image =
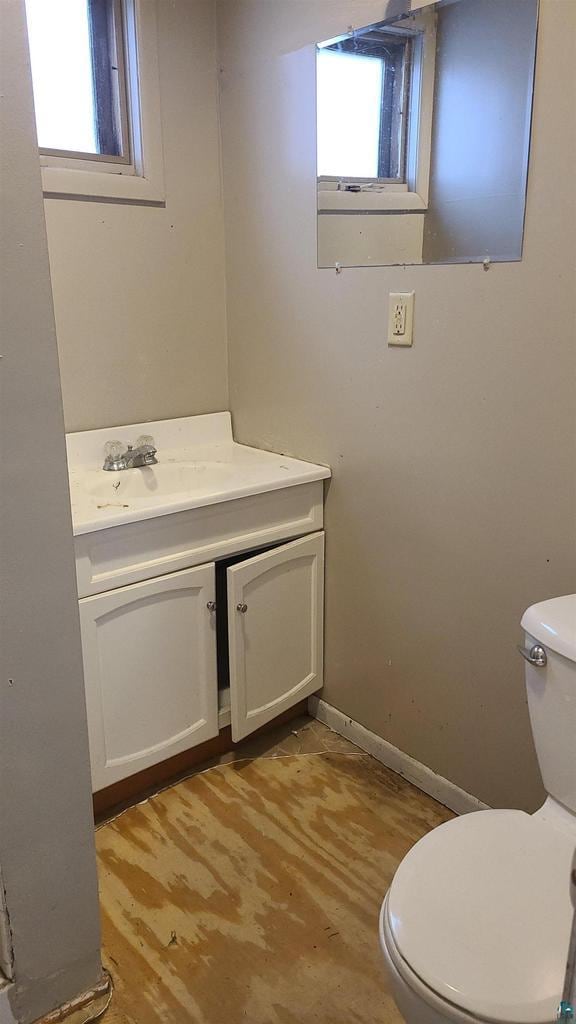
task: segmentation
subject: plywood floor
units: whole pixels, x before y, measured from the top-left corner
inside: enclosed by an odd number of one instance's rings
[[[380,903],[399,861],[420,836],[451,816],[450,812],[317,723],[304,720],[275,736],[262,738],[236,753],[248,758],[220,764],[181,782],[98,829],[97,842],[100,875],[104,960],[115,980],[115,995],[105,1024],[400,1024],[401,1020],[387,990],[378,947],[377,922]]]

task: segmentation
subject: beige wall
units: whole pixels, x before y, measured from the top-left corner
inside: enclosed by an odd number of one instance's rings
[[[2,0],[0,7],[0,199],[0,335],[1,339],[0,462],[0,864],[9,918],[14,981],[9,993],[14,1019],[25,1024],[96,984],[100,980],[99,922],[87,730],[61,395],[25,25],[24,0]],[[8,1020],[0,1005],[0,1019]]]
[[[227,408],[223,234],[220,179],[214,6],[211,0],[162,0],[158,5],[160,79],[167,201],[165,208],[47,198],[45,203],[65,413],[68,431],[199,413]]]
[[[533,808],[543,796],[527,716],[521,661],[515,652],[521,613],[529,603],[575,589],[576,373],[574,259],[576,232],[573,181],[566,169],[576,166],[573,111],[576,17],[574,0],[543,0],[542,7],[524,261],[483,270],[481,266],[374,268],[335,272],[316,269],[314,129],[314,42],[328,6],[344,23],[377,20],[382,5],[265,0],[219,0],[223,76],[222,105],[231,402],[238,439],[332,464],[334,475],[327,498],[326,700],[487,803]],[[414,349],[387,349],[385,342],[388,291],[416,290]]]

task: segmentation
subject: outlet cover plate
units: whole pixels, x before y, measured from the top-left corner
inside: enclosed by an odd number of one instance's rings
[[[389,298],[388,329],[388,345],[410,347],[413,343],[413,317],[415,292],[405,293],[390,293]]]

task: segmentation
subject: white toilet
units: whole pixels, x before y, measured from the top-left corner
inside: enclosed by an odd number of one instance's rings
[[[526,634],[526,682],[530,715],[537,754],[548,797],[542,808],[532,815],[516,810],[487,810],[463,816],[438,827],[418,842],[400,864],[380,912],[380,942],[396,1003],[408,1024],[505,1024],[553,1024],[562,990],[572,918],[568,881],[576,842],[576,594],[536,604],[527,610],[521,622]]]

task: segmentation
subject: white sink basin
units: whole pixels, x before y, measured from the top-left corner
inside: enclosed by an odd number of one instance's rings
[[[328,468],[239,444],[233,440],[230,413],[215,413],[171,420],[150,422],[67,434],[67,443],[73,527],[76,535],[238,499],[328,478],[331,472]],[[152,435],[158,451],[158,465],[119,471],[102,471],[106,443],[113,438],[127,445],[144,433]]]
[[[85,490],[101,504],[117,505],[126,502],[142,504],[180,494],[219,491],[226,480],[231,474],[231,467],[216,462],[198,461],[193,463],[177,464],[158,464],[150,467],[138,468],[113,472],[100,470],[86,473],[83,482]]]

